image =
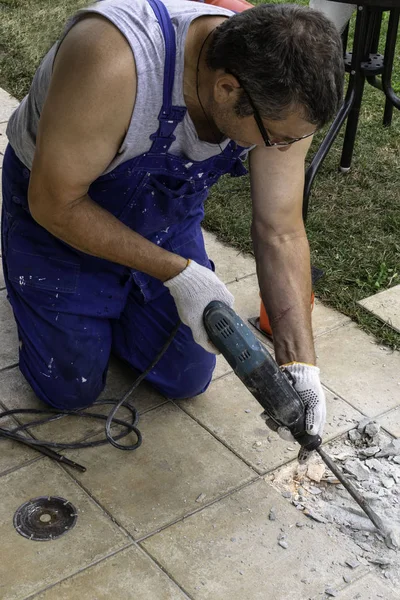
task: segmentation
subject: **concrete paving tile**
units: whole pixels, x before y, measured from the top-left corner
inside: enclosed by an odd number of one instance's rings
[[[5,284],[3,270],[1,259],[1,253],[0,255],[0,291],[4,289],[5,288]]]
[[[8,121],[10,117],[19,104],[19,102],[4,90],[0,88],[0,123]]]
[[[355,582],[339,593],[338,598],[340,600],[377,600],[381,599],[386,600],[400,600],[400,596],[392,587],[388,581],[383,579],[372,573],[370,573]]]
[[[217,236],[211,232],[203,231],[207,252],[209,257],[215,263],[216,273],[221,280],[225,283],[231,282],[256,272],[255,260],[252,256],[243,254],[233,247],[218,241]]]
[[[6,297],[6,291],[4,290],[0,292],[0,369],[10,366],[18,362],[18,343],[17,330],[11,307]]]
[[[0,562],[0,597],[4,600],[21,600],[75,573],[79,570],[127,545],[130,540],[121,531],[60,467],[45,459],[1,477],[0,496],[0,533],[2,552],[2,558]],[[51,542],[34,542],[23,537],[16,532],[13,525],[13,517],[16,510],[29,499],[41,496],[57,496],[65,498],[74,505],[78,513],[78,517],[75,527],[64,536]]]
[[[325,305],[316,297],[314,308],[312,314],[312,322],[314,337],[317,337],[346,324],[351,323],[351,319],[345,315]]]
[[[73,442],[84,438],[97,432],[104,431],[105,421],[81,417],[71,417],[65,416],[48,424],[37,427],[32,430],[33,434],[39,439]],[[46,405],[39,400],[17,367],[0,373],[0,400],[8,409],[23,408],[36,408],[45,409]],[[132,384],[135,378],[132,370],[117,360],[111,359],[106,388],[99,399],[113,399],[122,397]],[[132,395],[131,404],[136,407],[138,411],[142,412],[166,402],[164,398],[144,382]],[[95,412],[107,415],[111,409],[111,404],[87,409],[91,412]],[[22,415],[17,417],[23,424],[36,418],[34,415]],[[123,408],[120,417],[129,419],[129,412]]]
[[[6,135],[6,131],[7,123],[0,123],[0,154],[1,160],[3,159],[3,155],[4,155],[6,147],[8,143],[8,139]],[[0,107],[0,112],[1,110],[1,105]]]
[[[337,394],[344,398],[352,405],[368,416],[375,417],[395,407],[400,404],[400,353],[391,351],[376,344],[373,338],[362,331],[353,323],[318,338],[316,342],[316,348],[318,364],[321,369],[321,378],[323,383]]]
[[[140,549],[132,546],[88,569],[36,596],[34,600],[71,600],[75,599],[84,600],[109,600],[113,598],[121,600],[181,600],[188,598]]]
[[[217,358],[216,366],[215,370],[213,374],[213,380],[214,380],[230,372],[232,372],[232,370],[230,366],[227,362],[222,355],[218,355]]]
[[[389,325],[398,332],[400,332],[400,284],[391,288],[362,300],[358,303],[381,320]]]
[[[225,444],[246,461],[259,473],[264,473],[275,468],[296,457],[298,452],[298,446],[282,440],[265,425],[260,416],[263,409],[237,377],[232,373],[212,383],[205,393],[189,401],[180,401],[179,405],[189,414],[213,433]],[[351,429],[362,417],[361,413],[327,391],[328,418],[325,430],[324,441],[331,439],[337,435]]]
[[[133,453],[122,452],[110,446],[67,453],[71,458],[87,466],[87,471],[84,475],[73,473],[100,503],[137,539],[152,532],[201,507],[201,502],[209,502],[240,485],[256,477],[255,473],[181,410],[170,403],[145,414],[138,424],[143,434],[143,445]],[[203,501],[198,499],[204,493]]]
[[[24,445],[4,438],[0,434],[0,476],[5,472],[18,467],[29,461],[38,457],[38,453]],[[18,426],[17,422],[10,417],[0,419],[0,427],[10,430]],[[2,411],[2,407],[0,405],[0,412]]]
[[[377,420],[383,428],[396,438],[400,438],[400,408],[398,408],[384,415]]]
[[[327,582],[341,582],[344,568],[337,563],[350,555],[356,545],[343,539],[343,545],[327,535],[323,527],[316,524],[311,528],[307,518],[288,503],[283,502],[280,494],[264,481],[260,480],[231,495],[140,543],[194,599],[199,600],[241,600],[246,597],[255,600],[287,600],[291,599],[308,600],[310,596],[324,591]],[[278,536],[286,534],[287,550],[278,545]],[[277,520],[269,521],[268,515],[273,506],[275,510]],[[303,523],[303,528],[296,527],[297,522]]]

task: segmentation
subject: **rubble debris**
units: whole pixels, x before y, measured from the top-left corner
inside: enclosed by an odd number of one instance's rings
[[[359,452],[360,455],[367,457],[371,457],[375,455],[380,451],[380,447],[378,446],[372,446],[370,447],[361,449]]]
[[[280,546],[285,549],[289,548],[288,547],[288,543],[284,540],[279,540],[278,542],[279,546]]]
[[[327,519],[315,511],[310,508],[307,507],[303,512],[303,514],[316,521],[322,523],[328,523],[328,519]]]
[[[377,557],[372,557],[367,559],[370,563],[375,564],[382,567],[388,567],[392,565],[392,561],[390,559],[380,556],[375,556]]]
[[[362,433],[364,432],[366,427],[371,421],[371,419],[367,417],[364,417],[364,418],[360,420],[357,426],[357,430]]]
[[[325,594],[331,597],[337,597],[339,592],[335,589],[330,587],[325,589]]]
[[[357,445],[361,444],[363,438],[361,432],[356,429],[354,429],[349,431],[348,436],[349,440],[354,444]]]
[[[200,503],[206,498],[206,494],[205,493],[201,493],[196,499],[195,501],[198,503]]]
[[[317,464],[312,464],[308,465],[307,472],[307,477],[313,481],[319,483],[325,473],[326,469],[325,465],[321,463],[315,463]]]
[[[290,491],[284,491],[283,490],[282,495],[284,498],[288,498],[288,499],[292,497],[292,495]]]
[[[352,583],[353,579],[348,575],[344,575],[343,578],[344,582],[348,584]]]
[[[383,467],[379,460],[375,459],[377,458],[371,458],[373,459],[366,460],[365,463],[368,467],[369,468],[379,473],[383,471]]]
[[[276,516],[275,509],[273,508],[271,508],[269,513],[269,517],[268,517],[270,521],[274,521],[276,520]]]
[[[373,421],[366,425],[364,432],[372,438],[376,436],[379,433],[380,429],[380,425],[377,423]]]
[[[376,455],[376,458],[384,458],[392,456],[400,456],[400,438],[393,440],[384,448]]]
[[[360,566],[360,564],[358,560],[354,558],[344,561],[346,562],[344,563],[352,569],[355,569]]]
[[[345,471],[352,475],[359,481],[364,481],[370,479],[370,473],[369,469],[365,466],[358,460],[348,460],[344,463],[343,467]]]

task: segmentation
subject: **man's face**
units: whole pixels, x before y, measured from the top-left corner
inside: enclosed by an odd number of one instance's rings
[[[282,151],[288,150],[291,142],[314,134],[316,127],[300,116],[301,111],[294,109],[284,120],[272,120],[262,119],[252,101],[250,97],[249,98],[254,110],[254,114],[247,117],[240,117],[236,114],[235,107],[240,94],[246,93],[237,78],[227,72],[215,77],[212,99],[210,103],[210,112],[215,125],[220,132],[240,145],[246,147],[257,145],[282,144],[282,146],[271,146]]]
[[[227,137],[234,140],[238,145],[246,147],[254,145],[265,146],[264,139],[253,115],[246,117],[238,117],[233,109],[229,111],[220,110],[216,112],[214,117],[216,126]],[[277,121],[267,120],[263,119],[263,124],[271,144],[292,142],[296,139],[312,135],[315,131],[315,125],[311,124],[293,112],[286,119]],[[291,148],[291,144],[282,146],[272,146],[282,151],[286,151]]]

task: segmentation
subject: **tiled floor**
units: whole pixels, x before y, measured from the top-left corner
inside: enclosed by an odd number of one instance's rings
[[[5,440],[0,440],[0,533],[1,537],[0,592],[1,600],[108,600],[113,597],[123,600],[233,600],[245,598],[252,600],[314,600],[324,598],[328,585],[339,590],[339,599],[350,600],[400,599],[399,594],[373,570],[347,586],[343,581],[346,558],[361,552],[348,536],[336,531],[334,535],[323,524],[310,522],[262,478],[295,457],[297,449],[267,430],[259,417],[260,407],[219,356],[214,380],[205,394],[191,400],[173,403],[143,384],[133,399],[139,411],[144,443],[135,453],[118,451],[110,446],[67,452],[68,456],[88,467],[83,475],[58,465],[30,450]],[[345,317],[317,302],[313,313],[314,335],[329,407],[325,441],[344,434],[364,415],[375,416],[389,434],[400,437],[400,355],[381,348]],[[56,541],[39,543],[18,536],[13,526],[14,511],[31,497],[59,495],[72,502],[79,512],[76,527]],[[16,367],[18,352],[17,336],[5,291],[0,291],[0,404],[6,409],[41,406]],[[235,295],[237,312],[245,319],[258,313],[259,300],[254,261],[219,243],[212,234],[206,234],[207,247],[217,266],[217,273]],[[64,418],[35,430],[37,437],[64,440],[96,439],[103,427],[96,421]],[[134,379],[131,371],[113,361],[104,397],[119,397]],[[0,171],[4,140],[4,126],[16,102],[0,89]],[[279,546],[278,537],[288,533],[288,548]],[[272,506],[275,510],[276,521],[267,519]],[[13,427],[9,418],[3,426]]]

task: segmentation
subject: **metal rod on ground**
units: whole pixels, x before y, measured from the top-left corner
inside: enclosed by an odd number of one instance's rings
[[[386,535],[388,531],[384,524],[383,520],[375,513],[360,494],[351,481],[346,478],[340,468],[335,463],[330,456],[326,454],[320,446],[316,451],[318,452],[324,462],[334,474],[372,522],[379,530]]]
[[[23,444],[49,457],[58,462],[63,463],[82,472],[86,472],[86,468],[83,466],[71,460],[64,456],[59,454],[47,447],[29,442],[29,440],[19,437],[18,439],[8,431],[0,428],[0,436],[7,438],[9,438],[14,441],[18,441]]]

